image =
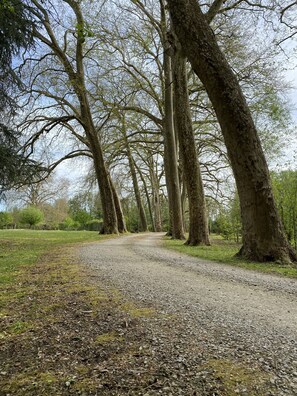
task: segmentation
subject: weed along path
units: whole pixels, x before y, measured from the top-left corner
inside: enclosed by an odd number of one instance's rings
[[[91,276],[104,281],[108,288],[118,290],[129,300],[143,308],[155,309],[156,313],[143,318],[146,333],[142,352],[149,362],[150,357],[157,355],[160,365],[154,379],[143,395],[248,395],[297,395],[297,280],[259,273],[194,258],[166,249],[162,245],[162,234],[149,234],[131,235],[82,246],[80,251],[82,260],[90,269]],[[139,368],[140,377],[145,371],[145,362],[143,367]]]

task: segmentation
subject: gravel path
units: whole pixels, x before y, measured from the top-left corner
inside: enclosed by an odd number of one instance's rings
[[[183,350],[187,342],[187,349],[191,340],[199,340],[202,362],[209,360],[240,362],[258,368],[269,375],[269,382],[272,387],[265,395],[297,395],[297,281],[266,274],[262,274],[194,258],[166,249],[162,247],[162,234],[139,234],[107,240],[103,242],[84,245],[81,249],[81,260],[91,266],[92,270],[98,271],[98,276],[119,289],[130,299],[155,306],[163,313],[176,315],[179,321],[179,355],[181,359],[188,359]],[[235,390],[235,394],[257,395],[241,387]],[[199,376],[207,376],[208,372],[206,368]],[[213,392],[204,394],[222,394]]]

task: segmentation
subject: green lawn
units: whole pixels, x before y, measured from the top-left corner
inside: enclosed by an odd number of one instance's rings
[[[92,241],[95,241],[103,238],[103,236],[99,236],[97,232],[81,231],[46,231],[24,230],[0,230],[0,284],[6,284],[13,281],[20,270],[23,266],[34,264],[43,254],[52,249],[59,246]]]
[[[252,270],[277,274],[288,277],[297,278],[297,267],[292,265],[282,265],[271,262],[263,263],[252,262],[237,258],[235,255],[240,249],[240,244],[231,241],[227,241],[217,236],[211,236],[211,246],[197,246],[193,247],[184,245],[184,241],[174,240],[167,238],[164,240],[164,244],[167,248],[196,257],[217,262]]]

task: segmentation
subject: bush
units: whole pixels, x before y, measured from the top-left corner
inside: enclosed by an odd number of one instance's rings
[[[74,220],[71,217],[67,217],[63,222],[59,224],[59,229],[64,230],[78,230],[80,228],[80,224],[79,222]]]
[[[0,212],[0,228],[4,228],[13,223],[13,217],[11,213],[7,212]]]
[[[89,221],[86,223],[85,229],[89,231],[96,231],[100,232],[103,226],[103,221],[98,219],[94,219]]]
[[[34,207],[28,207],[19,212],[19,217],[20,223],[27,225],[31,226],[29,227],[31,228],[39,223],[43,220],[43,214],[38,208]]]

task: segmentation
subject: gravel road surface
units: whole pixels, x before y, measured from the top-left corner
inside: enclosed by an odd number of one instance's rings
[[[164,248],[162,244],[162,234],[147,233],[120,237],[102,242],[84,245],[81,249],[81,259],[101,279],[120,290],[128,298],[140,303],[156,307],[160,312],[175,316],[179,322],[178,333],[174,342],[178,352],[178,358],[183,362],[191,361],[189,355],[189,343],[198,341],[200,355],[195,348],[195,356],[200,358],[200,364],[207,362],[234,362],[259,369],[269,380],[270,387],[262,394],[273,395],[297,395],[297,280],[262,274],[187,256]],[[257,395],[257,393],[239,385],[232,394]],[[205,364],[205,370],[199,372],[200,377],[208,381],[209,365]],[[205,395],[217,395],[224,394],[206,387]],[[180,389],[169,393],[163,390],[160,394],[186,394]]]

